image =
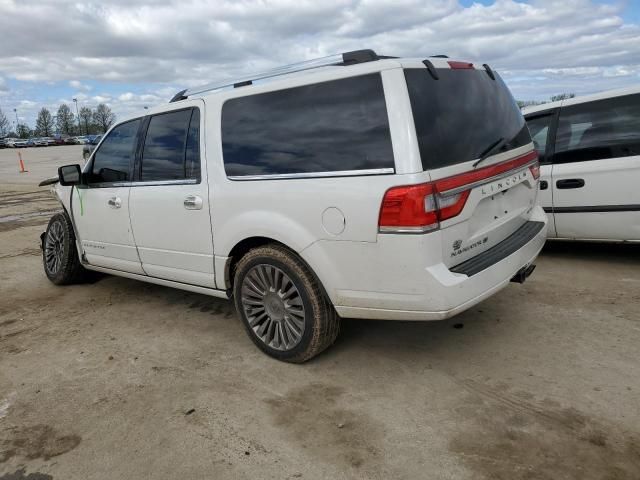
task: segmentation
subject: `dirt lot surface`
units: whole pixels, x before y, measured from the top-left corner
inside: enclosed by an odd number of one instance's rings
[[[640,479],[640,248],[632,246],[555,243],[546,246],[533,276],[522,286],[515,285],[450,321],[423,323],[366,321],[345,321],[337,344],[313,361],[299,366],[280,363],[261,354],[248,339],[229,302],[116,277],[103,276],[90,284],[62,287],[49,284],[42,270],[37,238],[56,205],[45,190],[32,185],[55,172],[55,165],[77,161],[80,146],[25,150],[28,174],[18,175],[14,150],[0,150],[0,480],[99,479],[343,478],[418,479]]]

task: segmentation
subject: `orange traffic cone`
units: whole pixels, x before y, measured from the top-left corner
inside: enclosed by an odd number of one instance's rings
[[[18,153],[19,161],[20,173],[28,173],[28,170],[25,169],[24,163],[20,151],[16,152]]]

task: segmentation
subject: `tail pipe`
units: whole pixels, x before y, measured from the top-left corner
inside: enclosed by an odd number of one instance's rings
[[[525,281],[531,274],[535,269],[536,265],[533,264],[522,267],[511,279],[511,282],[515,282],[521,284],[523,284]]]

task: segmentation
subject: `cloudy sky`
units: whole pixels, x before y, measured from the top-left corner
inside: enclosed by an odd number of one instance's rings
[[[640,0],[191,0],[102,0],[98,2],[79,0],[0,0],[0,107],[12,121],[15,107],[20,118],[33,126],[38,109],[45,106],[53,110],[62,102],[77,98],[81,107],[106,102],[119,115],[164,102],[182,88],[270,67],[344,51],[373,47],[380,54],[408,56],[448,55],[490,65],[501,73],[518,100],[543,99],[560,92],[583,94],[640,83]]]

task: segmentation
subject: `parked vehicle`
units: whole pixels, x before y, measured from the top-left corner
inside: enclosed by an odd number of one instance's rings
[[[90,155],[99,143],[102,138],[102,135],[94,135],[90,137],[88,142],[83,146],[83,158],[86,162],[88,159]]]
[[[6,148],[7,146],[7,142],[5,138],[1,138],[0,141],[0,148]]]
[[[31,146],[29,140],[27,139],[12,139],[12,146],[16,148],[24,148],[30,146]]]
[[[617,241],[640,241],[640,127],[640,87],[633,87],[555,102],[525,109],[524,113],[542,163],[539,202],[548,214],[550,222],[548,236],[552,238]]]
[[[546,239],[546,214],[536,203],[539,163],[525,121],[503,81],[491,68],[442,58],[404,59],[379,56],[367,49],[333,56],[235,80],[179,92],[169,103],[113,125],[82,170],[78,164],[61,167],[55,192],[66,212],[54,216],[42,236],[44,272],[54,284],[72,283],[90,269],[233,300],[252,341],[267,354],[284,361],[303,362],[327,348],[338,335],[340,317],[405,320],[432,320],[448,318],[495,294],[512,280],[523,282]]]
[[[63,145],[67,144],[67,139],[70,138],[66,135],[60,134],[54,134],[53,137],[54,140],[56,145]]]

